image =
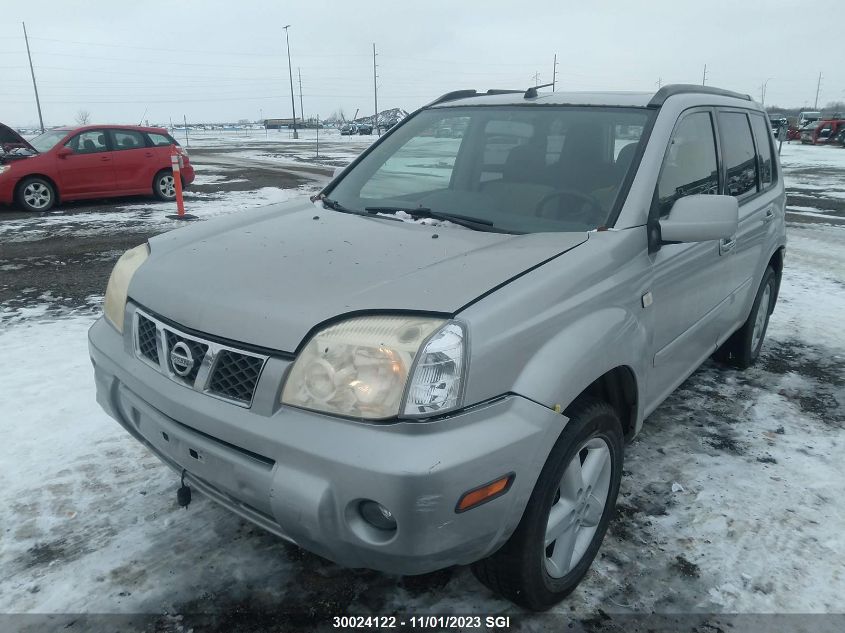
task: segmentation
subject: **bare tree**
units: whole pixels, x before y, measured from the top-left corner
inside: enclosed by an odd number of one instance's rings
[[[80,109],[77,113],[75,119],[78,125],[83,126],[89,124],[91,119],[91,114],[88,110]]]

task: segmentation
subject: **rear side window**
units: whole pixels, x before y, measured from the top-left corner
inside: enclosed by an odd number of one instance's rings
[[[740,201],[755,194],[757,190],[757,171],[756,154],[747,115],[740,112],[719,112],[719,124],[723,155],[726,172],[726,184],[725,193],[735,197]]]
[[[155,133],[148,133],[147,135],[152,145],[158,147],[162,146],[177,145],[179,144],[172,138],[166,135],[159,134]]]
[[[719,189],[717,154],[711,115],[707,112],[695,112],[684,117],[675,129],[666,154],[658,183],[658,200],[659,212],[661,216],[668,214],[675,201],[686,196],[698,194],[717,194]]]
[[[761,186],[764,190],[771,185],[774,179],[774,153],[771,134],[763,116],[752,114],[750,118],[757,148],[758,162]]]
[[[111,130],[113,142],[113,146],[116,151],[121,150],[126,150],[137,149],[145,147],[145,141],[143,135],[139,132],[131,130]]]

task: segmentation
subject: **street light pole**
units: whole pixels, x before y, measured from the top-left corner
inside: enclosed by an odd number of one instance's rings
[[[290,54],[290,50],[288,29],[292,25],[287,25],[283,27],[286,34],[287,50],[289,66],[290,87],[291,93],[291,101],[293,116],[293,138],[298,140],[298,136],[296,122],[295,103],[292,76],[292,68]]]

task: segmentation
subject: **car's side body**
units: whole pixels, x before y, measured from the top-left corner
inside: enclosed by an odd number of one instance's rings
[[[656,93],[455,94],[425,108],[599,106],[638,108],[652,112],[624,184],[624,200],[608,223],[594,230],[513,235],[426,227],[340,213],[305,202],[279,206],[160,236],[150,241],[150,255],[128,285],[121,332],[101,318],[89,334],[99,402],[124,427],[194,485],[239,515],[339,563],[399,573],[421,573],[453,564],[470,563],[493,553],[514,534],[556,441],[571,420],[565,412],[586,393],[612,404],[629,438],[639,430],[645,417],[748,319],[767,266],[781,273],[785,243],[785,192],[764,109],[744,96],[720,91],[673,86]],[[467,333],[467,370],[461,409],[419,422],[400,417],[379,424],[281,404],[282,388],[311,334],[346,317],[384,313],[435,316],[459,322]],[[661,223],[673,219],[658,194],[674,141],[694,123],[711,136],[713,170],[703,184],[692,181],[686,192],[740,196],[733,208],[735,233],[719,239],[670,243],[661,238]],[[232,348],[264,359],[251,401],[238,404],[223,400],[199,376],[189,385],[175,381],[165,353],[171,337],[214,349]],[[362,499],[373,499],[389,508],[400,528],[388,536],[364,527],[355,507]],[[506,494],[467,512],[455,512],[463,492],[511,473]],[[396,125],[332,181],[322,194],[328,193],[419,112]],[[157,351],[142,352],[139,323],[144,323]],[[218,260],[224,245],[230,259]],[[213,358],[203,371],[216,371]]]
[[[564,407],[595,380],[617,368],[623,368],[636,385],[635,412],[631,417],[630,433],[639,430],[644,419],[746,320],[764,269],[771,263],[780,269],[785,239],[785,195],[782,180],[740,205],[740,227],[735,250],[722,255],[719,242],[663,245],[657,252],[649,253],[647,231],[657,179],[673,129],[686,112],[746,110],[764,114],[761,107],[729,97],[709,96],[705,107],[699,94],[673,96],[663,104],[614,229],[591,233],[586,244],[579,247],[579,275],[574,276],[569,261],[552,261],[510,283],[506,293],[492,293],[462,312],[480,339],[497,341],[489,349],[491,358],[480,357],[467,389],[472,399],[480,401],[509,389],[552,407],[557,402]],[[496,363],[494,357],[528,359],[523,363]],[[644,307],[643,298],[650,293],[651,305]],[[529,336],[513,336],[528,330]],[[709,301],[699,299],[710,292]]]
[[[33,153],[23,158],[9,162],[9,169],[0,176],[0,204],[13,204],[20,183],[31,176],[45,178],[54,188],[59,199],[66,201],[114,196],[152,195],[154,176],[162,170],[170,168],[170,147],[177,144],[165,129],[133,126],[107,125],[59,128],[67,134],[49,150],[42,153]],[[183,165],[181,171],[183,183],[187,187],[194,179],[194,170],[185,152],[180,154]]]

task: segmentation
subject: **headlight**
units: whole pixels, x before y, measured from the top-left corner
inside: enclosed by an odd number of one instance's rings
[[[409,417],[419,417],[447,411],[460,406],[463,386],[465,330],[458,323],[425,317],[405,316],[381,316],[377,317],[358,317],[330,326],[314,335],[297,358],[285,384],[281,399],[283,403],[322,412],[367,419],[384,419],[398,416],[400,412]]]
[[[104,303],[104,313],[107,319],[119,332],[123,333],[124,314],[129,284],[135,272],[149,256],[149,246],[145,243],[127,251],[119,258],[110,276],[107,286]]]

